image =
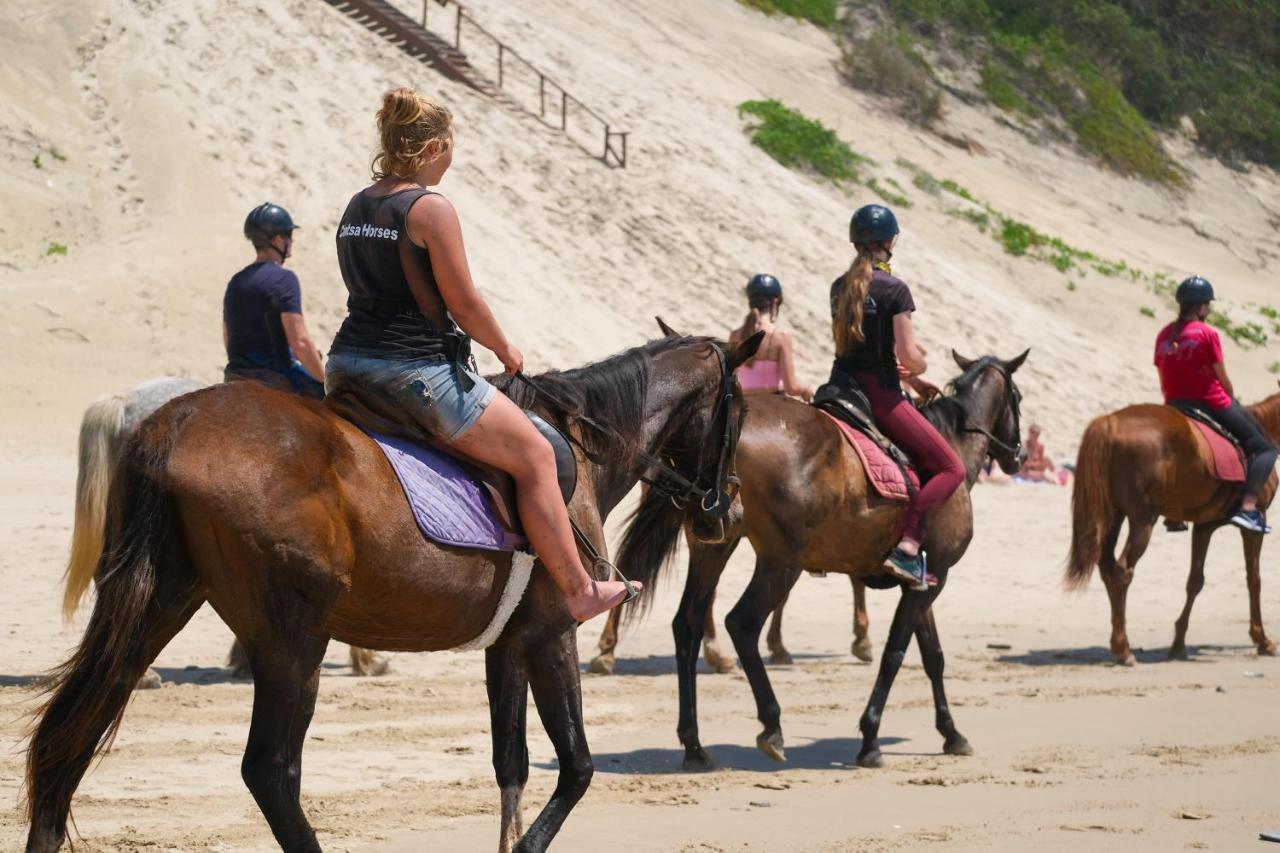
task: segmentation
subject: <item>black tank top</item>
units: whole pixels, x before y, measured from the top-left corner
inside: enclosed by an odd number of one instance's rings
[[[411,242],[405,225],[410,208],[429,191],[414,187],[377,198],[360,191],[352,197],[340,221],[336,237],[339,268],[348,293],[348,314],[334,339],[333,350],[357,350],[380,357],[413,358],[443,354],[442,335],[456,330],[436,285],[429,253]],[[409,286],[410,279],[420,284],[431,298],[430,317],[420,309]]]
[[[877,376],[884,387],[891,389],[901,387],[897,372],[896,344],[893,323],[894,315],[915,311],[915,306],[910,289],[902,280],[877,267],[873,274],[864,308],[862,323],[863,342],[854,344],[845,352],[837,353],[834,367],[848,374],[871,373]],[[830,294],[832,314],[834,318],[838,297],[844,286],[844,275],[832,282]]]

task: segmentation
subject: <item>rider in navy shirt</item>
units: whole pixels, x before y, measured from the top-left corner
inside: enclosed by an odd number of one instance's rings
[[[244,233],[254,244],[257,255],[255,261],[234,275],[228,284],[223,304],[224,338],[228,360],[224,375],[227,381],[253,379],[284,390],[314,397],[323,397],[324,370],[319,353],[309,335],[302,313],[301,294],[297,276],[282,265],[290,255],[294,224],[286,210],[268,202],[251,211],[245,222]]]

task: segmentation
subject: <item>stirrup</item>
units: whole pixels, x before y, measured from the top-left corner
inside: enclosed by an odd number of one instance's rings
[[[631,581],[624,575],[616,565],[603,557],[596,557],[593,568],[603,565],[609,569],[609,578],[611,579],[615,576],[622,581],[626,590],[626,596],[620,604],[625,604],[635,599],[640,594],[639,590],[635,588]]]

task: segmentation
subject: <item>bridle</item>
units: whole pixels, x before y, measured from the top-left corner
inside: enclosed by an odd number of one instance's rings
[[[1017,390],[1013,382],[1010,372],[1002,364],[992,363],[985,366],[989,369],[993,369],[1000,373],[1004,380],[1005,390],[1005,406],[1012,412],[1015,438],[1016,444],[1012,446],[998,438],[985,428],[966,425],[961,427],[960,432],[984,435],[992,445],[1010,454],[1016,459],[1021,459],[1023,452],[1020,423],[1020,408],[1021,394]]]
[[[740,428],[740,419],[732,418],[734,378],[724,353],[716,343],[710,343],[720,362],[721,374],[720,385],[713,423],[720,427],[720,440],[713,469],[714,475],[709,483],[704,479],[708,467],[704,460],[705,442],[699,446],[698,467],[693,480],[688,479],[677,469],[669,456],[665,459],[641,450],[636,457],[649,468],[657,470],[657,476],[649,477],[642,474],[639,478],[658,494],[669,499],[677,509],[684,511],[695,498],[701,511],[714,518],[722,518],[728,511],[740,487],[740,480],[729,471],[734,442]]]
[[[713,467],[704,460],[706,444],[700,445],[696,472],[691,480],[679,471],[669,453],[659,456],[644,450],[637,451],[635,457],[652,475],[641,474],[639,478],[658,494],[669,499],[682,512],[695,499],[702,512],[718,519],[727,514],[741,483],[730,471],[734,443],[740,428],[740,420],[732,417],[734,377],[725,354],[717,343],[708,342],[718,360],[721,374],[717,401],[713,422],[720,429],[720,439]],[[537,381],[521,372],[516,375],[547,401],[569,410]],[[613,434],[611,430],[583,413],[577,413],[573,418],[606,435]],[[713,475],[708,481],[707,475],[709,468]]]

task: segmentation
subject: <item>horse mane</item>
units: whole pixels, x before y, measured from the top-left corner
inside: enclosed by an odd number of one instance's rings
[[[969,410],[966,403],[970,398],[965,397],[988,367],[1001,364],[995,356],[988,355],[980,358],[958,376],[951,380],[947,386],[951,393],[940,396],[921,407],[921,412],[932,425],[945,435],[957,436],[967,426]]]
[[[1280,393],[1275,393],[1248,408],[1255,416],[1274,441],[1280,439]]]
[[[503,375],[489,380],[522,408],[534,408],[546,414],[556,426],[567,433],[575,426],[579,428],[580,442],[588,457],[598,462],[603,454],[629,458],[640,450],[638,426],[643,422],[652,360],[659,355],[684,346],[715,343],[715,338],[685,336],[660,338],[582,367],[561,371],[550,371],[533,377],[538,389],[523,381]]]

